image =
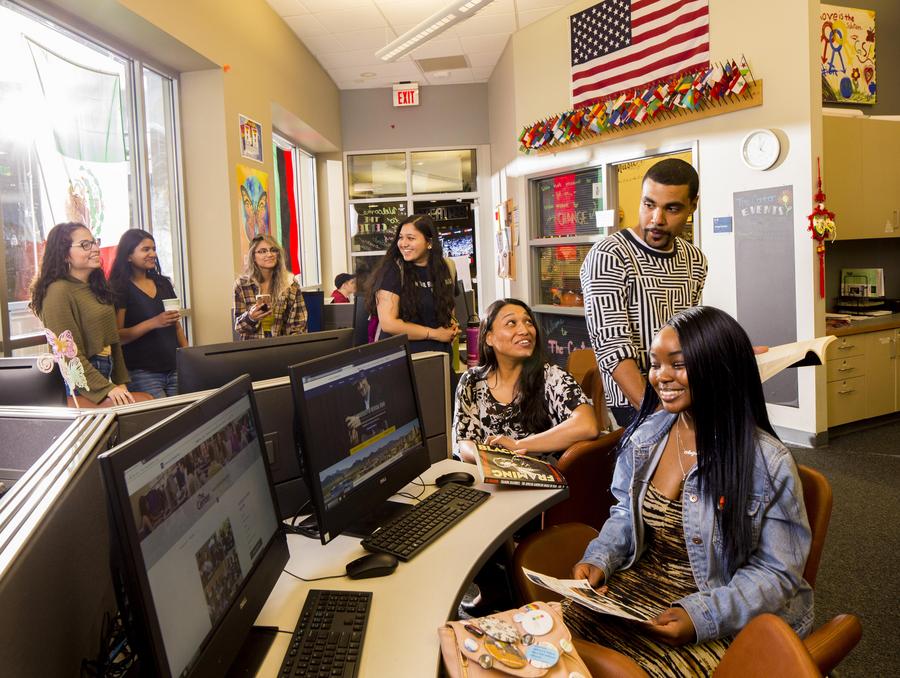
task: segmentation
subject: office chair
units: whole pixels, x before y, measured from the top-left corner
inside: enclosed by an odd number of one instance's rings
[[[574,377],[577,382],[581,383],[588,371],[597,366],[595,355],[591,349],[576,349],[569,354],[567,360],[565,369]]]
[[[599,533],[591,526],[578,523],[568,523],[554,526],[526,537],[517,547],[513,555],[513,580],[514,588],[522,602],[537,600],[559,600],[558,596],[535,584],[522,575],[522,566],[558,578],[570,578],[572,566],[581,559],[588,542]],[[862,631],[858,616],[851,614],[840,614],[811,632],[802,642],[821,673],[826,676],[859,642]],[[832,491],[827,479],[820,473],[808,467],[798,465],[807,513],[812,535],[810,550],[803,576],[812,585],[816,578],[832,506]],[[587,662],[582,646],[578,645],[579,651]]]

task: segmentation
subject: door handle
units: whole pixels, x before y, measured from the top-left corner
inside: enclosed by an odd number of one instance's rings
[[[845,390],[841,390],[836,393],[843,395],[844,394],[849,394],[855,392],[856,389],[847,389]]]
[[[837,350],[846,350],[850,349],[855,348],[855,345],[842,345],[837,347]]]
[[[842,372],[851,371],[855,369],[856,368],[850,367],[842,367],[837,369],[838,372]]]

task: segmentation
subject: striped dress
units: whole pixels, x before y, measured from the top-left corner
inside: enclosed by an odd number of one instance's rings
[[[643,510],[648,548],[632,568],[614,573],[609,582],[608,597],[624,602],[653,616],[669,608],[672,602],[698,591],[690,566],[683,531],[681,498],[673,500],[660,493],[651,483],[644,499]],[[707,676],[713,672],[730,643],[730,637],[699,644],[691,644],[675,647],[664,644],[643,633],[639,625],[601,614],[567,600],[563,602],[564,620],[574,635],[615,650],[630,657],[652,676]]]

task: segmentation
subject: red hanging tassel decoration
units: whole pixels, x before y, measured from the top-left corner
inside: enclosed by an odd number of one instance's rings
[[[817,241],[816,249],[819,260],[819,289],[821,298],[825,298],[825,251],[824,240],[829,237],[833,243],[836,236],[836,229],[834,219],[835,214],[825,208],[825,201],[826,197],[822,189],[820,159],[817,158],[817,170],[818,174],[817,185],[817,191],[814,196],[815,206],[813,212],[808,216],[809,224],[808,229],[811,233],[812,238]]]

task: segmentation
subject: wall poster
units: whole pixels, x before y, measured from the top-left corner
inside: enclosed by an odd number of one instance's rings
[[[753,345],[775,346],[797,341],[797,329],[794,242],[794,210],[792,186],[782,186],[735,193],[733,197],[735,254],[735,271],[737,295],[737,319],[749,336]],[[766,403],[799,408],[799,390],[796,370],[785,370],[763,384]]]
[[[241,157],[262,163],[263,159],[262,136],[261,124],[243,115],[239,115],[241,153]]]
[[[261,233],[266,234],[270,233],[269,222],[268,189],[268,177],[267,173],[239,164],[236,167],[238,190],[240,197],[240,207],[242,230],[246,245],[256,235]]]
[[[875,11],[822,4],[820,8],[821,27],[819,36],[822,81],[823,103],[876,104],[875,36]]]

